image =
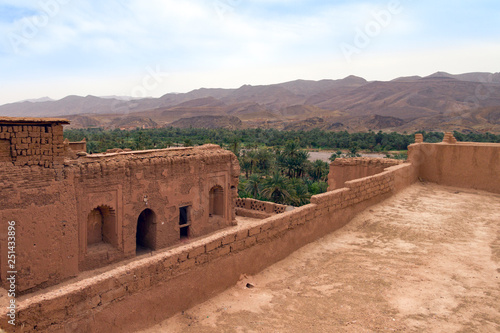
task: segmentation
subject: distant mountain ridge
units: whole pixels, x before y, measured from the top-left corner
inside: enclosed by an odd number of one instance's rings
[[[22,102],[27,102],[36,103],[40,102],[55,101],[55,100],[50,98],[50,97],[45,96],[45,97],[38,98],[34,99],[30,99],[21,101]]]
[[[186,93],[170,93],[157,98],[129,99],[125,97],[68,96],[59,100],[24,101],[0,106],[0,116],[30,116],[37,117],[60,116],[75,119],[73,127],[98,126],[108,128],[123,128],[179,125],[196,127],[200,122],[195,117],[220,116],[237,118],[221,118],[214,123],[224,124],[224,128],[267,126],[278,128],[323,128],[355,130],[371,129],[376,130],[410,130],[424,128],[450,129],[453,125],[464,131],[500,131],[494,119],[500,103],[500,73],[468,73],[455,75],[444,72],[438,72],[425,77],[413,76],[397,78],[390,81],[367,81],[361,77],[351,76],[338,80],[297,80],[278,84],[254,86],[246,85],[236,89],[212,89],[202,88]],[[490,112],[493,116],[470,117],[476,110],[483,110],[481,114]],[[200,123],[213,123],[214,119],[203,118]],[[181,123],[175,122],[187,118]]]

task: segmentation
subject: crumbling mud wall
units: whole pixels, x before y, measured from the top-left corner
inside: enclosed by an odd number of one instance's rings
[[[149,326],[166,317],[196,304],[235,284],[242,274],[254,274],[285,257],[302,246],[343,226],[358,213],[416,181],[417,176],[410,164],[401,164],[373,176],[346,182],[345,188],[312,197],[311,204],[261,220],[230,228],[173,249],[160,252],[153,256],[138,260],[107,272],[46,293],[21,300],[18,308],[19,322],[24,325],[23,333],[38,330],[50,332],[76,331],[109,332],[131,331]]]
[[[444,185],[483,190],[495,193],[500,193],[500,145],[491,143],[441,143],[437,144],[422,143],[409,145],[409,157],[411,162],[418,169],[418,173],[422,180]]]
[[[344,187],[345,183],[350,180],[371,176],[384,171],[385,168],[403,163],[403,161],[391,159],[375,158],[336,158],[330,165],[330,169],[328,181],[328,189],[330,191]]]
[[[239,166],[235,156],[214,144],[193,148],[179,148],[151,151],[81,156],[77,159],[67,159],[59,164],[56,160],[46,168],[39,165],[14,165],[12,161],[0,163],[0,169],[2,190],[0,194],[0,283],[6,287],[7,221],[16,221],[16,247],[17,293],[21,294],[55,285],[84,271],[136,256],[136,250],[154,251],[177,244],[182,240],[201,236],[235,224],[234,202],[237,192]]]
[[[63,131],[63,124],[70,124],[66,119],[17,118],[0,117],[0,163],[4,162],[12,163],[16,166],[34,165],[38,165],[46,167],[51,167],[56,163],[62,163],[64,154]]]
[[[160,151],[128,152],[113,154],[90,155],[71,162],[76,171],[74,177],[77,196],[79,235],[80,250],[79,257],[80,270],[85,270],[103,266],[115,261],[136,256],[136,244],[151,250],[158,250],[178,243],[180,239],[198,237],[235,224],[234,201],[237,196],[239,166],[235,156],[215,145],[207,145],[199,148],[176,148]],[[109,215],[111,229],[106,246],[95,246],[90,244],[88,231],[89,217],[96,209],[100,213]]]

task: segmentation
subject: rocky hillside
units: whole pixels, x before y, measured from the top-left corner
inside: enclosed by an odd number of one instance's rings
[[[245,85],[237,89],[199,89],[183,94],[167,94],[159,98],[128,100],[121,98],[109,98],[69,96],[57,101],[46,100],[35,102],[27,101],[0,106],[0,116],[63,116],[73,119],[73,127],[97,126],[115,128],[150,127],[174,124],[181,126],[185,123],[214,123],[206,116],[235,117],[241,121],[243,127],[269,127],[294,129],[323,128],[331,130],[343,129],[351,131],[360,130],[394,130],[399,131],[421,129],[476,131],[497,131],[498,109],[500,105],[500,73],[469,73],[457,75],[440,72],[426,77],[410,76],[384,82],[380,81],[369,82],[360,77],[350,76],[340,80],[325,80],[317,81],[299,80],[278,84],[258,86]],[[233,118],[217,118],[216,126],[238,126]],[[187,118],[193,118],[188,121],[175,122]]]
[[[181,128],[199,128],[216,129],[220,128],[232,130],[241,129],[243,125],[242,121],[238,118],[233,116],[196,116],[198,117],[184,118],[180,119],[170,124],[169,126]]]

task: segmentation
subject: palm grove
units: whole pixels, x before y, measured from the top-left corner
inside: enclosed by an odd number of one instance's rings
[[[309,156],[308,152],[299,148],[298,141],[288,141],[284,147],[269,148],[265,147],[244,150],[237,153],[241,168],[242,174],[240,178],[239,193],[240,197],[271,201],[282,204],[299,206],[309,203],[311,196],[317,194],[325,192],[327,188],[327,177],[329,169],[328,163],[318,160],[312,162],[308,160]]]
[[[154,129],[139,129],[128,131],[116,130],[104,130],[99,128],[66,130],[64,136],[71,141],[87,140],[87,149],[89,153],[98,153],[114,148],[138,150],[149,149],[159,149],[180,146],[188,146],[215,143],[234,152],[239,160],[242,173],[240,179],[239,196],[298,206],[309,203],[310,197],[327,191],[328,163],[318,160],[313,162],[309,161],[309,154],[306,149],[332,149],[336,150],[331,159],[342,156],[356,156],[358,151],[362,150],[370,152],[404,151],[413,142],[414,134],[387,133],[370,131],[365,133],[331,132],[314,129],[310,131],[281,131],[274,129],[250,129],[238,130],[193,128],[185,129],[167,127]],[[465,134],[454,132],[458,141],[489,142],[500,142],[500,135],[471,133]],[[421,132],[426,142],[441,142],[444,133],[434,132]],[[396,155],[403,158],[404,154]]]

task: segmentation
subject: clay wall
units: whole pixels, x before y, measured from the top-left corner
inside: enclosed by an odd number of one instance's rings
[[[221,231],[178,247],[160,252],[153,256],[132,262],[97,276],[36,296],[21,298],[18,309],[19,321],[24,324],[24,332],[31,332],[35,326],[40,330],[50,332],[79,331],[88,332],[131,331],[151,325],[167,316],[188,308],[235,284],[242,274],[254,274],[285,257],[302,246],[343,226],[359,212],[416,181],[416,174],[410,163],[394,166],[379,174],[361,179],[346,182],[345,188],[312,197],[311,204],[258,221],[250,222]]]
[[[293,209],[293,207],[284,205],[277,204],[270,202],[266,202],[253,199],[249,198],[237,198],[235,202],[236,215],[241,216],[256,218],[266,218],[271,216],[275,214],[279,214],[284,212],[288,209]]]
[[[235,219],[233,203],[237,195],[239,166],[235,156],[214,144],[195,148],[180,148],[152,151],[88,156],[66,161],[61,165],[55,165],[51,168],[43,168],[37,165],[27,166],[0,165],[2,191],[0,195],[0,282],[6,286],[6,266],[1,263],[6,257],[7,221],[16,221],[18,236],[16,240],[18,292],[25,293],[59,283],[78,274],[82,271],[99,267],[127,258],[135,257],[139,231],[138,224],[144,225],[142,242],[147,251],[155,251],[181,242],[180,217],[182,211],[185,219],[186,238],[198,237],[232,225]],[[98,233],[93,235],[91,228],[96,220],[103,223]],[[210,199],[216,204],[214,212],[209,209]]]
[[[65,178],[63,169],[47,168],[36,166],[12,167],[14,166],[0,166],[0,184],[2,189],[0,196],[0,282],[6,286],[7,265],[5,263],[7,256],[7,221],[16,221],[16,248],[17,291],[27,291],[36,286],[42,288],[59,282],[76,275],[78,271],[78,231],[76,221],[76,195],[74,186]]]
[[[22,122],[17,122],[1,121],[5,118],[0,118],[0,162],[10,162],[17,166],[32,165],[38,165],[46,167],[51,167],[55,163],[62,163],[64,154],[63,131],[63,127],[61,123],[39,123],[26,121]]]
[[[79,235],[80,249],[80,264],[81,270],[93,269],[121,259],[135,256],[139,217],[147,209],[153,216],[150,222],[145,222],[146,233],[143,246],[155,251],[179,243],[181,214],[185,214],[187,233],[188,238],[198,237],[235,224],[233,203],[236,198],[239,172],[239,165],[233,154],[214,145],[207,145],[200,148],[173,148],[164,153],[144,152],[121,153],[117,154],[90,155],[78,161],[78,170],[75,175],[75,186],[77,195]],[[100,207],[109,207],[114,215],[115,236],[107,247],[87,247],[87,222],[90,213]],[[218,207],[209,208],[214,205]]]
[[[423,180],[439,184],[467,188],[472,188],[496,193],[500,193],[500,144],[474,143],[441,143],[437,144],[421,143],[409,145],[409,156],[411,163],[417,167],[420,178]]]
[[[402,161],[392,159],[372,158],[336,158],[330,165],[330,170],[328,179],[329,191],[333,190],[343,188],[346,181],[357,179],[373,175],[382,172],[385,168],[403,163]]]
[[[87,144],[86,140],[82,140],[84,141],[76,142],[69,142],[69,148],[74,151],[79,152],[86,152],[87,150]]]

